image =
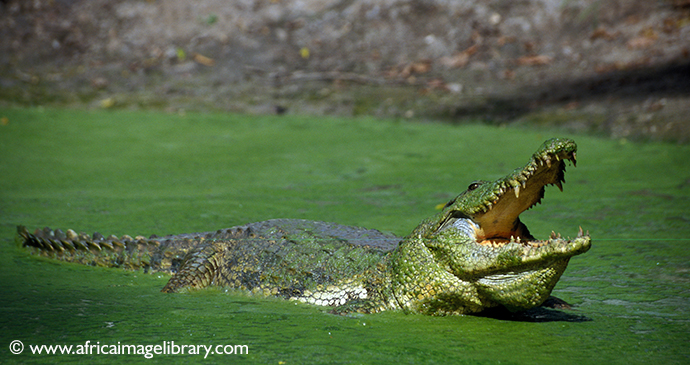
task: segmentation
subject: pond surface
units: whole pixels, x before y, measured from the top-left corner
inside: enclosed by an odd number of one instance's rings
[[[690,341],[690,146],[621,141],[543,131],[468,125],[419,124],[387,120],[190,114],[184,116],[155,113],[36,109],[0,109],[7,122],[0,129],[0,361],[13,363],[76,362],[104,363],[141,361],[167,363],[203,359],[210,363],[301,364],[305,363],[516,364],[571,363],[690,363]],[[69,228],[90,233],[144,235],[204,231],[278,217],[323,220],[378,229],[404,235],[475,179],[495,179],[525,164],[542,141],[553,136],[571,137],[578,142],[578,167],[568,167],[563,194],[551,187],[542,204],[520,215],[535,236],[545,238],[552,230],[574,237],[579,225],[590,231],[594,244],[590,251],[573,259],[553,294],[575,305],[563,321],[526,322],[472,316],[431,317],[393,312],[371,315],[335,316],[318,307],[213,290],[188,294],[159,293],[168,277],[61,263],[31,256],[12,244],[16,226]],[[90,345],[160,345],[169,352],[182,345],[204,345],[233,354],[208,354],[201,347],[185,347],[185,355],[155,354],[148,361],[143,354],[98,354],[46,355],[31,354],[31,345],[72,345],[75,352],[88,341]],[[21,340],[25,350],[17,356],[10,352],[10,343]]]

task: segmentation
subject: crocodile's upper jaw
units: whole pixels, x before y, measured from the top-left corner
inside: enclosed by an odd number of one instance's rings
[[[519,215],[526,210],[541,202],[547,185],[556,185],[562,192],[566,160],[576,163],[576,153],[575,147],[557,149],[553,151],[543,152],[537,151],[528,164],[505,177],[493,182],[479,181],[472,183],[466,192],[460,195],[452,205],[460,207],[459,211],[474,222],[474,236],[479,244],[501,244],[513,241],[517,241],[526,244],[538,244],[527,228],[519,219]]]

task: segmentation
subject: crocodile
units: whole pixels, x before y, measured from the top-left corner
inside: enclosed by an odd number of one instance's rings
[[[473,181],[466,190],[450,201],[435,215],[423,221],[404,238],[375,230],[322,222],[293,219],[275,219],[208,232],[146,237],[89,235],[69,230],[38,229],[32,234],[23,226],[17,227],[17,242],[35,254],[83,264],[168,273],[172,275],[162,291],[169,293],[191,291],[214,286],[261,295],[277,297],[330,307],[333,313],[374,313],[390,310],[436,315],[474,314],[496,307],[516,313],[541,305],[547,300],[572,257],[588,251],[591,245],[590,235],[580,227],[575,238],[565,238],[554,232],[545,240],[535,239],[518,216],[543,200],[546,185],[556,185],[562,192],[566,162],[576,165],[576,143],[570,139],[554,138],[543,142],[526,165],[494,181]]]

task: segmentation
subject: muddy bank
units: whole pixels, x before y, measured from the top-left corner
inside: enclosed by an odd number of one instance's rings
[[[686,116],[690,110],[690,7],[687,1],[574,1],[546,0],[506,1],[282,0],[197,1],[193,6],[184,1],[36,0],[31,2],[10,0],[0,4],[0,105],[60,105],[92,108],[150,108],[176,112],[213,110],[249,113],[299,113],[317,115],[373,115],[460,123],[479,120],[489,123],[558,126],[565,129],[604,134],[615,137],[686,142],[690,139],[690,127]]]

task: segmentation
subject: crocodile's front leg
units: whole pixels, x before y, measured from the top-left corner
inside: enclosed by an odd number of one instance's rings
[[[402,241],[398,249],[393,255],[391,267],[391,277],[393,293],[399,307],[408,312],[435,315],[441,315],[471,313],[478,312],[495,304],[484,302],[474,285],[453,275],[444,262],[439,260],[428,247],[424,246],[424,238],[413,233]]]

